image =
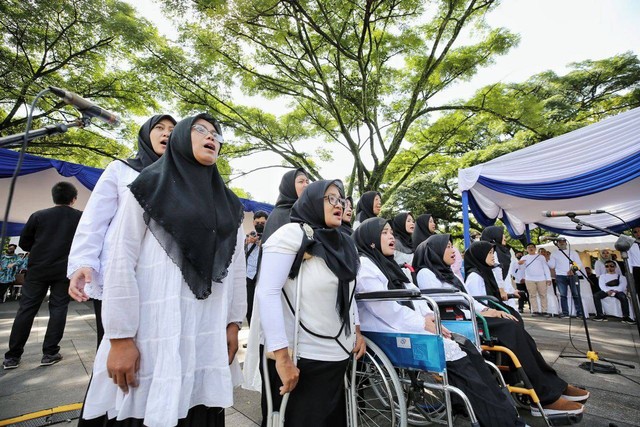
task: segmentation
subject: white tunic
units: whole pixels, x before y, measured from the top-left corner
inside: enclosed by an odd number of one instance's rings
[[[413,301],[415,310],[394,301],[358,301],[358,306],[361,326],[361,330],[375,332],[398,332],[424,334],[432,334],[424,329],[425,316],[433,313],[425,301]],[[358,293],[388,290],[388,280],[377,266],[367,257],[360,257],[361,264],[356,283],[356,289]],[[455,341],[448,339],[444,339],[445,357],[447,361],[454,361],[466,356]],[[406,289],[414,289],[417,287],[411,283],[406,283]]]
[[[89,297],[96,299],[102,299],[103,287],[103,271],[112,246],[112,233],[108,232],[109,225],[115,216],[119,201],[129,191],[128,186],[139,175],[137,171],[120,161],[114,161],[109,164],[102,174],[90,196],[75,233],[68,260],[67,277],[71,278],[74,272],[83,267],[89,267],[93,269],[91,284],[87,283],[84,290]]]
[[[184,281],[180,270],[169,258],[144,222],[142,209],[131,193],[127,192],[122,199],[110,229],[114,250],[105,266],[104,275],[105,283],[102,313],[105,335],[96,355],[92,379],[84,405],[84,419],[91,419],[106,414],[119,420],[131,417],[144,420],[144,424],[151,427],[172,426],[194,406],[229,407],[233,404],[232,377],[228,362],[226,327],[227,323],[243,320],[246,310],[245,265],[243,249],[244,233],[241,226],[238,230],[236,247],[227,277],[220,283],[213,283],[212,293],[207,299],[198,300]],[[106,363],[110,347],[109,339],[133,337],[140,352],[139,386],[124,395],[108,376]]]

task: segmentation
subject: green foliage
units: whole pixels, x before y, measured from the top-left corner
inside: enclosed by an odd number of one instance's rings
[[[388,168],[385,181],[389,187],[397,186],[391,206],[415,212],[431,212],[445,224],[455,225],[461,223],[461,197],[455,192],[458,169],[466,168],[593,123],[611,115],[640,106],[640,62],[636,56],[629,52],[599,61],[585,61],[568,65],[572,69],[563,77],[549,71],[533,76],[523,83],[489,85],[477,91],[473,97],[440,117],[432,123],[426,121],[407,132],[407,140],[411,142],[411,147],[399,153]],[[396,185],[403,176],[409,177],[402,185]]]
[[[0,26],[3,36],[0,42],[0,133],[6,135],[24,131],[27,107],[38,92],[49,86],[57,86],[77,93],[125,117],[125,126],[114,130],[104,127],[96,121],[89,131],[74,131],[61,136],[43,138],[32,142],[29,151],[96,165],[104,163],[102,156],[126,156],[130,148],[121,141],[135,141],[136,130],[131,127],[131,117],[149,114],[159,106],[155,98],[157,92],[150,77],[139,72],[137,65],[161,40],[154,26],[144,19],[137,17],[129,4],[118,0],[30,1],[9,0],[0,3]],[[79,114],[52,95],[40,101],[34,114],[34,128],[73,119]]]

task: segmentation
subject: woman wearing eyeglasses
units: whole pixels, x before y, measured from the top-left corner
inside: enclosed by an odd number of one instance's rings
[[[138,151],[135,157],[124,161],[115,161],[109,164],[102,174],[91,194],[75,233],[69,256],[67,274],[70,279],[69,295],[78,302],[83,302],[92,297],[97,327],[97,346],[101,342],[103,334],[101,315],[101,307],[104,267],[107,261],[106,256],[111,252],[112,242],[112,233],[108,233],[109,226],[114,217],[120,201],[128,190],[128,186],[143,169],[157,161],[165,152],[170,135],[176,123],[172,116],[164,114],[153,116],[142,125],[138,134]]]
[[[233,405],[233,386],[230,366],[238,347],[238,331],[246,311],[246,297],[243,218],[243,207],[239,200],[225,185],[215,165],[223,143],[219,123],[206,113],[182,120],[176,125],[165,153],[162,158],[141,172],[122,199],[110,229],[113,234],[113,244],[104,273],[103,316],[105,335],[96,355],[91,382],[86,396],[79,426],[224,426],[224,408]]]
[[[340,181],[321,180],[310,184],[292,207],[291,222],[277,230],[264,245],[261,269],[256,292],[264,338],[262,351],[273,352],[274,360],[267,361],[275,411],[280,407],[281,395],[291,392],[285,415],[286,426],[334,427],[347,425],[344,390],[344,376],[348,361],[354,352],[359,358],[365,351],[364,341],[359,332],[357,309],[353,300],[354,282],[359,264],[355,245],[348,236],[339,230],[345,202]],[[300,326],[295,366],[289,352],[294,347],[294,312],[298,275],[300,282]],[[267,414],[263,379],[263,426],[266,422]]]

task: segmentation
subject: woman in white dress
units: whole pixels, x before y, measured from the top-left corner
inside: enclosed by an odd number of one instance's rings
[[[164,114],[153,116],[142,125],[138,134],[138,151],[135,157],[125,161],[117,160],[110,163],[104,171],[93,189],[75,233],[68,260],[67,276],[70,280],[69,295],[78,302],[83,302],[91,298],[93,302],[97,329],[97,344],[100,344],[104,332],[101,318],[102,288],[104,268],[106,264],[106,256],[110,251],[110,235],[107,230],[115,215],[120,200],[128,190],[128,186],[144,168],[152,164],[164,154],[169,137],[176,123],[172,116]]]
[[[105,335],[96,355],[92,377],[79,426],[224,426],[224,409],[233,403],[232,378],[229,366],[238,348],[237,333],[246,310],[245,262],[243,250],[244,234],[242,229],[243,209],[239,200],[225,185],[215,165],[223,143],[219,123],[206,113],[180,121],[173,131],[166,151],[162,158],[143,170],[122,199],[113,221],[113,251],[109,254],[104,276],[103,315]]]
[[[264,340],[262,351],[273,352],[275,360],[268,360],[271,393],[274,399],[275,411],[280,407],[281,395],[291,392],[285,415],[286,426],[346,427],[346,414],[344,390],[344,376],[348,362],[353,352],[359,357],[365,353],[364,342],[359,333],[357,310],[353,297],[358,261],[355,245],[347,235],[339,230],[345,201],[340,181],[321,180],[310,184],[291,208],[291,222],[279,228],[263,246],[263,256],[256,294]],[[295,367],[289,352],[294,342],[294,306],[296,299],[296,281],[300,275],[300,327]],[[263,424],[265,426],[267,414],[263,379]]]
[[[458,336],[454,342],[452,333],[443,327],[444,346],[448,375],[451,385],[460,388],[468,397],[481,426],[525,426],[511,402],[502,392],[475,346],[467,340]],[[367,292],[414,288],[393,258],[395,243],[393,232],[387,220],[380,218],[373,218],[364,221],[353,235],[360,254],[361,265],[357,276],[357,292]],[[358,305],[362,330],[376,332],[397,332],[431,334],[436,332],[433,313],[424,301],[401,302],[389,301],[360,301]]]

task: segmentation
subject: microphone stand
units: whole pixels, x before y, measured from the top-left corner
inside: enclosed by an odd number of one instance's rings
[[[67,132],[70,127],[84,127],[88,125],[90,119],[84,117],[73,122],[65,123],[59,123],[54,125],[50,125],[37,129],[11,135],[3,137],[0,137],[0,148],[15,148],[20,146],[24,143],[25,134],[27,137],[27,142],[37,138],[47,136],[59,134]]]
[[[568,215],[572,222],[577,224],[576,228],[580,229],[585,226],[604,232],[611,235],[615,235],[620,237],[618,241],[615,245],[616,249],[620,250],[626,266],[626,276],[629,288],[632,295],[634,311],[637,323],[639,308],[633,280],[628,263],[628,256],[627,251],[633,243],[633,239],[607,229],[596,226],[578,219],[575,215]],[[576,286],[579,301],[582,311],[582,318],[589,350],[586,356],[589,362],[585,362],[579,365],[580,369],[589,370],[593,375],[595,366],[603,373],[618,373],[617,370],[613,370],[608,366],[595,363],[598,359],[613,364],[618,364],[633,369],[635,366],[616,361],[616,362],[598,356],[598,353],[593,350],[584,309],[582,305],[580,286],[579,281]],[[572,267],[573,271],[579,273],[586,280],[588,280],[586,274],[576,267]],[[563,358],[581,358],[584,356],[564,355],[559,356]],[[564,251],[559,249],[560,252],[572,263],[570,258]],[[627,244],[626,248],[618,248],[621,241]],[[640,335],[640,325],[637,324],[639,333]],[[557,246],[557,242],[553,243]],[[572,280],[574,276],[570,276]]]

